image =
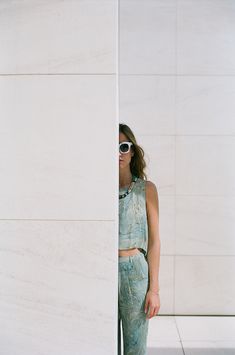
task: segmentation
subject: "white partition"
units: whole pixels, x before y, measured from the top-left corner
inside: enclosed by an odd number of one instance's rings
[[[115,0],[87,1],[5,1],[0,2],[0,202],[0,353],[6,355],[88,355],[93,354],[106,355],[115,354],[116,349],[117,301],[117,201],[118,166],[115,157],[118,125],[116,103],[116,48],[117,4]]]

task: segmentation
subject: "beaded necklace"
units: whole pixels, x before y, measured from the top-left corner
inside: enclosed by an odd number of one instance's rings
[[[119,195],[119,199],[121,199],[127,196],[132,190],[134,186],[136,181],[137,181],[138,178],[136,176],[132,175],[132,181],[130,186],[127,191],[123,194]]]

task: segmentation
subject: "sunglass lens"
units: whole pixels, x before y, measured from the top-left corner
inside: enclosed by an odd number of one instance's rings
[[[120,148],[121,152],[125,153],[128,152],[129,148],[129,145],[125,143],[124,143],[120,145]]]

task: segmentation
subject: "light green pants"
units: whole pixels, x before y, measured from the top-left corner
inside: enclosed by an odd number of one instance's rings
[[[146,319],[146,314],[144,313],[145,297],[148,289],[149,283],[148,263],[143,253],[139,252],[140,253],[130,256],[119,256],[118,303],[118,355],[121,355],[121,325],[122,323],[123,343],[124,355],[147,355],[147,339],[149,319]]]

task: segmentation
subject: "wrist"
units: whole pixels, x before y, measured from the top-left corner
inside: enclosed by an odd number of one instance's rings
[[[154,293],[155,295],[159,295],[160,287],[158,290],[154,290],[150,289],[147,291]]]

